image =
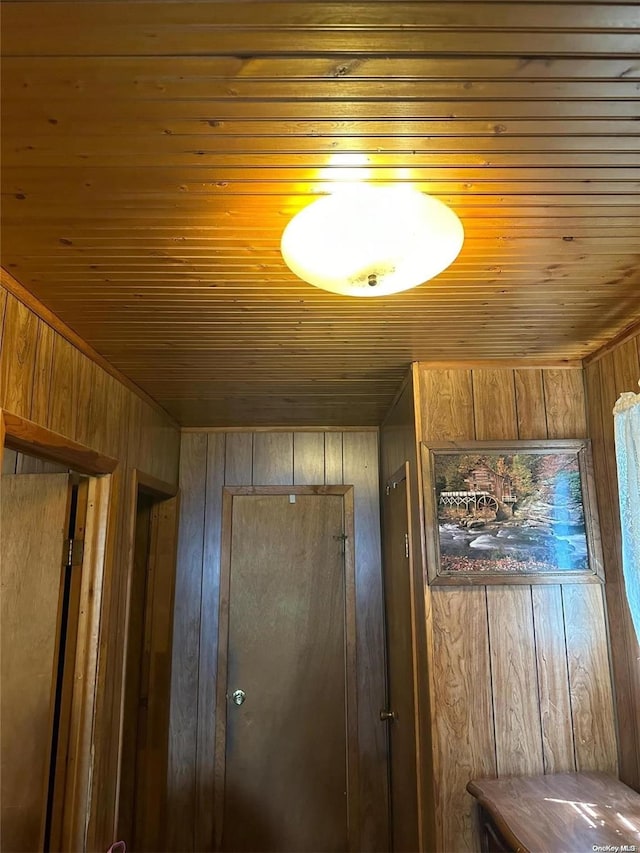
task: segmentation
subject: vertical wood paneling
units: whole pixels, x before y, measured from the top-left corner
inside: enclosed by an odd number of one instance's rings
[[[254,435],[253,448],[253,485],[286,485],[293,483],[293,433],[285,432],[259,432]]]
[[[222,485],[288,485],[303,479],[309,484],[349,482],[355,486],[356,567],[360,574],[362,605],[358,608],[358,646],[370,659],[369,643],[382,650],[382,615],[377,442],[377,433],[239,431],[223,433],[184,433],[181,469],[194,471],[190,480],[181,479],[182,498],[181,545],[194,537],[186,532],[189,517],[205,544],[194,560],[180,551],[177,570],[176,609],[173,643],[173,673],[186,669],[188,676],[174,676],[172,696],[169,806],[172,850],[211,850],[214,753],[214,728],[218,618],[221,501]],[[384,726],[372,724],[384,702],[383,661],[362,675],[359,713],[366,724],[363,731],[375,732],[374,738],[363,737],[359,745],[364,780],[365,836],[362,849],[388,850],[384,809],[367,807],[375,797],[386,797],[386,790],[370,790],[367,785],[386,785]],[[197,438],[207,442],[206,483],[200,444],[197,454],[189,444]],[[199,659],[197,701],[194,697],[193,654]],[[172,811],[172,790],[176,794],[177,812]],[[193,630],[199,630],[198,642],[194,642]],[[196,731],[196,745],[194,750],[193,727]]]
[[[602,588],[598,585],[580,585],[568,584],[563,586],[562,592],[565,615],[570,690],[573,725],[575,736],[576,764],[578,771],[602,770],[617,774],[617,749],[606,632],[601,628],[605,620]]]
[[[293,435],[294,484],[303,485],[325,484],[325,456],[324,435],[320,432],[298,432]]]
[[[39,322],[38,327],[36,350],[36,361],[34,375],[33,391],[31,404],[30,419],[40,424],[46,424],[48,420],[48,411],[50,403],[52,380],[53,349],[55,337],[53,330],[43,322]]]
[[[477,440],[501,439],[510,440],[518,437],[514,376],[512,370],[473,370],[474,411],[476,435]]]
[[[7,299],[7,292],[4,288],[0,288],[0,360],[2,357],[2,346],[3,340],[5,319],[5,315]]]
[[[610,356],[613,361],[614,372],[617,392],[619,394],[625,391],[633,391],[638,392],[638,385],[640,381],[640,359],[638,353],[638,348],[635,338],[622,344],[614,349]],[[640,334],[637,339],[640,340]]]
[[[83,359],[78,365],[77,388],[77,404],[76,439],[83,443],[87,443],[91,437],[91,428],[95,420],[92,416],[92,409],[96,408],[97,397],[93,397],[97,383],[96,379],[98,372],[102,372],[95,364]]]
[[[0,361],[0,383],[2,406],[13,413],[26,417],[30,416],[34,373],[38,318],[9,293],[6,304],[2,351]]]
[[[474,422],[472,372],[468,370],[422,370],[420,374],[420,388],[421,418],[423,430],[422,440],[428,441],[473,439],[474,435]]]
[[[371,658],[372,650],[384,650],[384,612],[382,596],[382,587],[378,463],[378,434],[373,432],[344,432],[343,437],[344,483],[354,485],[354,503],[355,523],[357,655],[359,659]],[[386,752],[386,736],[383,725],[372,729],[369,721],[376,719],[385,701],[384,661],[380,660],[379,665],[368,672],[358,667],[358,708],[359,730],[363,733],[372,733],[367,737],[361,736],[359,742],[360,761],[363,767],[384,768]],[[378,806],[388,801],[386,774],[375,772],[362,772],[360,776],[360,792],[361,844],[363,849],[382,852],[388,849],[388,827],[387,816]]]
[[[553,585],[539,585],[532,588],[539,704],[543,746],[544,773],[575,772],[575,759],[572,727],[566,724],[571,718],[571,710],[565,638],[565,629],[561,587]]]
[[[433,704],[438,714],[434,743],[436,825],[438,830],[438,849],[445,851],[474,851],[478,849],[478,826],[472,798],[466,791],[466,783],[474,777],[494,777],[496,773],[495,741],[491,689],[491,668],[488,638],[486,591],[483,587],[468,588],[434,589],[431,597],[433,613]]]
[[[228,433],[226,437],[225,480],[225,485],[251,485],[252,481],[253,434],[249,432],[238,432],[236,433]]]
[[[209,850],[213,843],[214,746],[218,640],[218,606],[220,583],[220,558],[223,490],[225,474],[225,433],[210,433],[207,438],[207,466],[204,526],[204,543],[200,621],[200,648],[198,692],[196,778],[196,813],[195,850]]]
[[[171,849],[178,851],[194,849],[196,781],[196,757],[200,623],[204,539],[205,533],[205,493],[207,466],[207,434],[190,433],[183,436],[181,447],[180,476],[181,503],[174,615],[174,647],[172,667],[169,760],[168,807],[171,814],[172,835],[170,839]]]
[[[113,840],[117,776],[126,584],[122,583],[127,557],[127,538],[131,468],[136,467],[153,476],[175,483],[179,450],[179,433],[172,423],[116,379],[90,360],[36,314],[0,287],[0,316],[4,316],[0,379],[0,399],[6,408],[118,459],[120,464],[111,477],[110,507],[101,613],[101,630],[98,651],[97,707],[94,725],[92,790],[87,849],[106,849]],[[150,431],[147,410],[153,411],[155,427]]]
[[[544,388],[542,371],[537,369],[525,369],[521,370],[514,370],[514,376],[519,439],[538,439],[547,437],[547,431]]]
[[[543,757],[538,696],[535,641],[530,587],[488,586],[487,601],[496,746],[496,764],[498,776],[509,775],[532,775],[543,772]]]
[[[56,391],[50,401],[47,426],[54,431],[61,433],[75,439],[76,435],[77,406],[78,402],[77,392],[79,353],[73,346],[60,336],[56,336],[53,352],[52,377],[52,384]]]
[[[462,737],[452,737],[442,713],[443,702],[465,709],[465,694],[451,681],[446,698],[441,696],[443,679],[438,668],[448,660],[449,626],[441,623],[451,619],[447,601],[471,590],[431,587],[426,589],[426,624],[435,774],[437,842],[438,850],[478,849],[479,839],[472,831],[471,804],[465,799],[464,788],[471,777],[481,773],[464,758],[475,753],[492,762],[497,774],[546,772],[574,768],[574,735],[583,737],[583,752],[590,752],[600,769],[609,769],[613,728],[610,675],[607,662],[590,651],[585,666],[597,666],[602,688],[581,675],[575,660],[573,673],[577,686],[578,711],[572,709],[565,632],[568,638],[571,628],[564,614],[559,587],[504,586],[481,589],[489,605],[491,672],[481,658],[477,667],[474,656],[467,657],[469,691],[489,692],[489,710],[496,723],[496,745],[469,743]],[[498,440],[582,437],[586,435],[584,390],[581,370],[514,370],[510,369],[434,370],[418,365],[420,380],[419,419],[423,441],[460,440]],[[596,649],[606,648],[607,632],[604,610],[591,610],[591,630]],[[586,607],[597,586],[575,585],[576,608]],[[456,644],[473,641],[465,632],[478,631],[474,621],[462,622]],[[587,715],[592,711],[601,715],[602,720],[588,737]],[[435,535],[427,527],[426,536]]]
[[[324,434],[325,450],[325,475],[324,482],[328,485],[335,485],[343,483],[343,434],[340,432],[328,432]]]
[[[586,418],[584,403],[584,383],[582,370],[574,369],[562,369],[556,370],[548,369],[543,372],[548,430],[548,437],[552,439],[563,438],[582,438],[587,435]]]

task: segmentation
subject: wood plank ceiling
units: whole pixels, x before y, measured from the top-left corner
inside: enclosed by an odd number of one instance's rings
[[[637,4],[564,2],[214,2],[159,0],[3,3],[3,266],[108,359],[147,391],[185,425],[379,424],[410,360],[529,359],[544,361],[581,358],[640,316],[640,13]],[[465,247],[451,268],[416,290],[388,298],[360,300],[334,296],[295,279],[278,254],[281,230],[295,212],[351,175],[348,154],[366,158],[359,177],[375,183],[406,182],[443,200],[460,215],[466,231]]]

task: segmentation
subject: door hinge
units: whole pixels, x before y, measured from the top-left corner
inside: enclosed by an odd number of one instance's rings
[[[77,566],[82,564],[84,548],[84,541],[81,539],[67,539],[65,543],[65,557],[66,561],[65,565],[70,566]]]
[[[408,533],[404,533],[405,545],[405,557],[409,559],[409,537]]]

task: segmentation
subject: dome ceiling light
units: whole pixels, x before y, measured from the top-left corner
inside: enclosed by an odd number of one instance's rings
[[[385,296],[415,287],[432,278],[448,267],[460,252],[464,238],[463,226],[455,213],[442,202],[414,189],[405,187],[376,187],[360,184],[317,200],[298,213],[285,228],[281,241],[281,251],[287,266],[301,279],[320,288],[343,295],[363,297]]]

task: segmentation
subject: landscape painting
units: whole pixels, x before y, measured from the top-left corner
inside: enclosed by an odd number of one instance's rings
[[[583,475],[577,450],[542,450],[526,448],[485,449],[477,445],[455,450],[431,451],[430,476],[437,527],[437,552],[438,574],[449,576],[492,573],[504,575],[590,572],[590,560],[585,512]]]

